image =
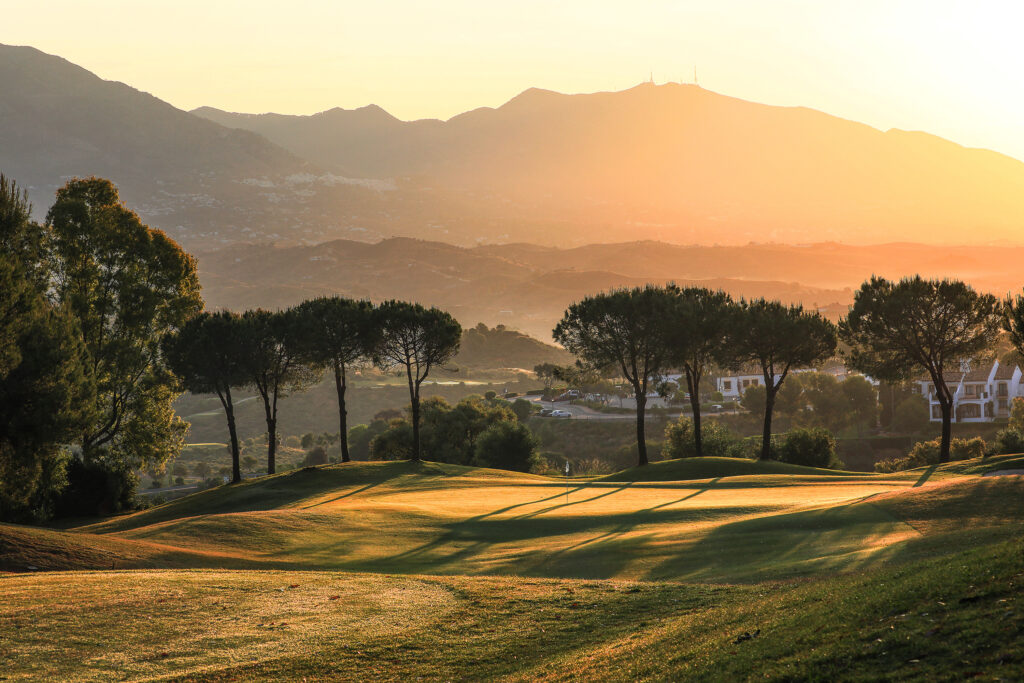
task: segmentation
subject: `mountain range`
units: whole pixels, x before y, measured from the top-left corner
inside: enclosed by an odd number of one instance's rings
[[[106,81],[62,59],[28,47],[0,47],[0,170],[28,188],[40,214],[55,190],[69,176],[94,174],[111,178],[143,218],[195,250],[240,243],[310,244],[337,239],[371,242],[395,235],[467,245],[530,242],[559,248],[590,243],[644,240],[699,244],[836,241],[861,244],[902,240],[937,244],[1019,243],[1024,225],[1024,163],[992,151],[970,149],[924,133],[876,129],[810,109],[764,105],[724,96],[689,84],[645,84],[620,92],[567,95],[531,88],[498,108],[480,108],[446,120],[400,121],[378,107],[335,109],[311,116],[233,114],[204,107],[188,113],[127,85]]]
[[[1020,263],[1024,262],[1023,247],[948,247],[898,243],[862,247],[829,243],[808,245],[682,246],[648,241],[561,248],[522,244],[490,245],[467,248],[444,243],[396,237],[373,244],[340,239],[310,246],[239,245],[197,254],[204,295],[208,308],[288,307],[312,296],[335,293],[378,301],[400,297],[447,309],[467,328],[481,322],[491,325],[506,324],[545,341],[569,304],[589,294],[617,287],[669,282],[722,289],[737,297],[768,297],[812,307],[834,320],[846,312],[856,288],[873,274],[897,279],[910,272],[938,278],[955,273],[979,288],[1000,295],[1021,291]]]

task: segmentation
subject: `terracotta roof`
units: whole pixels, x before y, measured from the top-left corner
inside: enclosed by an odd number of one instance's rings
[[[1001,363],[995,375],[994,379],[999,380],[1007,380],[1012,379],[1016,366],[1012,366]]]
[[[966,374],[963,381],[972,382],[986,382],[992,369],[992,365],[986,365],[973,369]]]

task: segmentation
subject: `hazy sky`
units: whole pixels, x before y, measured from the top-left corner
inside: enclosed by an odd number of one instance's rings
[[[311,113],[337,106],[352,108],[375,102],[402,119],[449,116],[479,106],[497,106],[531,85],[570,93],[624,89],[654,75],[655,82],[692,80],[695,64],[701,85],[721,93],[766,103],[808,106],[883,128],[896,127],[928,131],[967,145],[991,148],[1024,159],[1024,3],[1017,0],[784,0],[630,1],[580,0],[494,2],[487,0],[384,1],[276,0],[33,0],[3,5],[0,43],[29,45],[66,58],[106,78],[122,81],[186,109],[202,105],[243,112]]]

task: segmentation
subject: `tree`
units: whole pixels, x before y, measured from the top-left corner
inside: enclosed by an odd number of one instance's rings
[[[194,465],[193,469],[193,473],[200,478],[205,479],[208,477],[212,470],[209,464],[204,461],[200,461]]]
[[[215,313],[203,313],[191,319],[178,331],[168,335],[163,342],[164,354],[171,371],[181,379],[185,388],[194,393],[215,393],[224,408],[229,434],[229,449],[232,459],[232,482],[241,482],[240,449],[236,426],[232,389],[244,386],[249,379],[243,360],[244,346],[243,335],[245,330],[239,314],[223,311]]]
[[[383,369],[399,368],[405,371],[410,394],[412,425],[412,438],[411,459],[420,460],[420,389],[430,370],[451,360],[458,351],[462,330],[458,322],[447,312],[434,308],[428,309],[419,304],[397,301],[387,301],[379,306],[379,323],[382,335],[375,353],[376,363]]]
[[[512,410],[515,414],[517,419],[521,422],[525,422],[533,413],[533,403],[524,399],[517,398],[512,404]]]
[[[864,283],[856,293],[854,305],[840,327],[843,341],[850,346],[849,364],[868,375],[890,382],[909,379],[916,370],[923,370],[931,380],[942,415],[942,434],[940,443],[939,462],[949,462],[953,396],[947,382],[952,371],[958,374],[962,363],[969,362],[991,346],[997,335],[1002,321],[999,302],[994,296],[978,293],[963,282],[952,280],[926,280],[916,276],[895,282],[875,277]]]
[[[258,461],[254,457],[246,455],[241,460],[241,464],[243,468],[247,471],[252,471],[256,465]]]
[[[674,298],[665,289],[648,285],[642,288],[624,289],[589,297],[570,306],[552,333],[554,338],[590,368],[601,368],[614,365],[632,386],[636,400],[636,428],[638,452],[638,465],[646,465],[648,461],[645,434],[645,413],[648,389],[670,364],[671,335],[666,322],[674,309]]]
[[[553,363],[546,362],[534,366],[534,372],[539,380],[541,380],[546,388],[550,387],[555,379],[559,366]]]
[[[766,387],[758,385],[752,385],[745,390],[740,400],[740,405],[753,415],[764,414],[766,406]]]
[[[671,286],[668,290],[675,298],[672,314],[666,322],[671,327],[672,345],[672,362],[682,368],[690,398],[694,428],[695,453],[699,457],[703,455],[702,443],[700,385],[706,373],[722,355],[726,335],[728,331],[729,311],[733,304],[730,296],[724,292],[695,287],[679,289]]]
[[[519,422],[496,422],[481,434],[475,448],[474,465],[521,472],[529,472],[537,462],[536,450],[537,441],[527,426]]]
[[[777,394],[791,369],[811,365],[825,360],[835,353],[837,340],[834,326],[820,315],[805,312],[801,306],[787,306],[775,301],[757,299],[750,301],[741,301],[730,317],[730,329],[723,354],[724,363],[735,368],[753,366],[762,372],[765,390],[765,406],[760,459],[769,459],[771,455],[771,438],[772,416]]]
[[[75,320],[64,310],[51,306],[19,263],[7,254],[0,253],[0,519],[35,521],[50,517],[54,498],[66,483],[67,450],[64,445],[73,441],[91,421],[95,387],[89,369],[89,359]]]
[[[878,393],[874,386],[864,376],[850,375],[843,380],[840,387],[846,401],[847,411],[847,417],[846,422],[855,426],[860,434],[865,426],[873,427],[877,424],[878,410]]]
[[[890,429],[894,432],[908,434],[919,434],[925,431],[930,421],[928,401],[922,396],[918,394],[912,394],[903,399],[896,407],[890,422]]]
[[[333,371],[338,403],[342,462],[350,462],[346,400],[347,370],[355,364],[371,358],[380,338],[380,327],[371,303],[367,301],[357,301],[340,297],[321,297],[305,301],[295,308],[296,322],[301,328],[301,333],[296,336],[303,358],[315,367],[327,367]]]
[[[53,237],[49,254],[54,298],[78,320],[97,388],[92,422],[78,434],[83,457],[113,467],[142,468],[166,461],[180,452],[188,426],[175,415],[170,405],[177,395],[177,379],[166,369],[160,346],[160,341],[203,308],[195,260],[162,232],[151,229],[120,201],[116,188],[107,179],[73,179],[56,192],[56,200],[46,217]]]
[[[250,384],[257,390],[263,404],[267,429],[267,473],[273,475],[276,471],[278,401],[289,393],[306,388],[318,380],[318,371],[302,362],[302,352],[297,337],[303,332],[296,322],[297,317],[293,310],[278,312],[257,309],[242,313],[240,334],[241,364]]]
[[[54,306],[45,296],[51,275],[44,260],[47,232],[32,220],[27,194],[0,173],[0,519],[15,521],[42,521],[53,515],[58,496],[68,483],[69,452],[64,445],[73,441],[92,419],[91,409],[95,402],[95,389],[88,356],[76,321],[63,306]]]

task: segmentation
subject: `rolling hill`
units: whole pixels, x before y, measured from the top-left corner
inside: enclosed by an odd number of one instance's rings
[[[977,477],[968,472],[1010,466],[1013,455],[891,475],[833,475],[809,469],[761,473],[757,462],[734,472],[715,459],[665,465],[690,479],[641,481],[627,473],[620,481],[563,480],[431,463],[357,463],[314,468],[213,489],[152,509],[64,531],[0,525],[0,568],[22,572],[27,564],[57,571],[2,574],[0,667],[13,678],[96,680],[127,678],[395,680],[417,678],[455,680],[652,680],[959,679],[981,675],[1016,680],[1024,668],[1019,649],[1024,630],[1017,585],[1024,570],[1020,525],[1024,488],[1021,477]]]

